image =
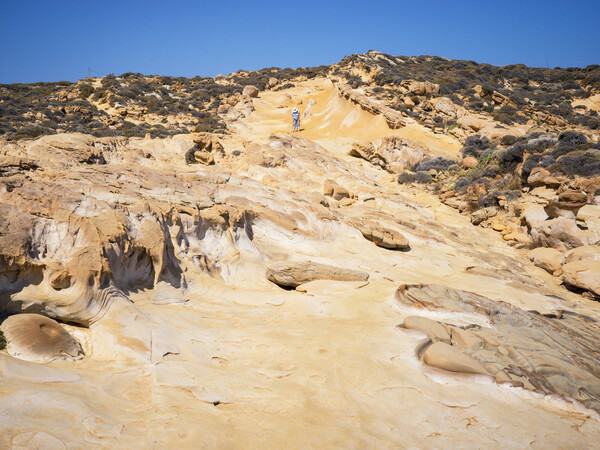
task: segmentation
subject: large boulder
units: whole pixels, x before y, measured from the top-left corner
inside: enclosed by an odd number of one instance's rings
[[[584,259],[568,263],[562,266],[563,276],[564,283],[592,292],[596,296],[600,297],[600,260]]]
[[[0,327],[7,341],[7,351],[11,356],[28,361],[43,363],[48,363],[55,360],[77,360],[84,357],[84,353],[79,342],[72,337],[59,323],[52,319],[38,314],[17,314],[7,318]]]
[[[530,260],[537,266],[547,271],[551,274],[559,270],[565,261],[565,256],[559,251],[552,248],[540,247],[530,251],[529,256]]]
[[[588,229],[593,231],[600,232],[600,205],[585,205],[578,210],[577,215],[577,220],[583,222]]]
[[[369,278],[369,274],[361,271],[341,268],[334,266],[316,263],[309,261],[308,262],[294,263],[281,262],[272,264],[267,268],[266,275],[268,280],[280,286],[290,287],[294,288],[300,285],[311,281],[318,280],[353,281],[367,281]]]
[[[545,222],[549,217],[545,210],[543,206],[538,204],[534,204],[523,211],[522,216],[522,220],[529,229],[539,226]]]
[[[249,85],[245,86],[242,92],[243,95],[246,96],[254,98],[258,97],[259,92],[258,88],[252,85]]]

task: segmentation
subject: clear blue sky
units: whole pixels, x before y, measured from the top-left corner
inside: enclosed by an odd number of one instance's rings
[[[526,1],[470,1],[352,1],[225,1],[154,1],[102,0],[54,1],[0,0],[0,83],[75,80],[85,77],[89,67],[104,74],[131,72],[179,76],[213,76],[245,69],[310,66],[333,63],[348,55],[373,49],[396,55],[433,55],[501,65],[524,63],[530,66],[583,66],[600,63],[600,1]]]

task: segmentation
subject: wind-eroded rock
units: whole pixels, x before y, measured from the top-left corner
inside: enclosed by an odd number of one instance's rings
[[[567,284],[583,289],[588,290],[600,298],[600,260],[586,259],[581,259],[566,264],[562,266],[563,276],[563,281]]]
[[[369,274],[361,271],[341,268],[329,265],[310,262],[292,263],[281,262],[270,265],[267,269],[266,274],[267,279],[278,285],[295,288],[300,285],[311,281],[318,280],[353,281],[367,281],[369,278]]]
[[[526,311],[501,301],[494,301],[477,294],[437,285],[401,285],[396,292],[396,297],[402,304],[427,310],[448,311],[483,315],[494,327],[485,327],[475,323],[460,327],[443,323],[439,325],[451,333],[451,345],[438,339],[440,327],[428,324],[417,328],[430,333],[431,340],[438,341],[426,349],[422,356],[425,363],[447,370],[471,373],[489,373],[499,382],[504,382],[549,394],[567,395],[579,400],[589,407],[600,411],[600,361],[597,357],[597,349],[600,345],[600,327],[595,320],[567,311],[545,316],[535,312]],[[572,263],[574,272],[583,261]],[[589,260],[592,264],[600,262]]]
[[[374,242],[377,246],[389,249],[406,250],[410,248],[408,239],[398,231],[383,227],[377,223],[372,221],[364,220],[362,221],[354,221],[353,224],[367,240]]]
[[[7,318],[0,327],[7,341],[7,350],[9,354],[17,358],[33,362],[46,363],[56,360],[66,359],[71,360],[83,359],[84,355],[81,345],[57,322],[47,317],[36,314],[18,314]]]
[[[400,173],[407,169],[412,167],[429,155],[429,150],[425,145],[407,138],[390,136],[367,143],[355,143],[349,153],[352,156],[359,157],[366,160],[379,167],[383,168],[391,173]]]
[[[425,350],[422,356],[423,361],[430,366],[453,372],[457,372],[489,375],[489,372],[476,360],[466,355],[455,347],[443,342],[435,342]]]

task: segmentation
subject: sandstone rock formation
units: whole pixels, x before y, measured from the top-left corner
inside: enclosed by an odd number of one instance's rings
[[[302,284],[317,280],[350,281],[367,281],[369,278],[369,274],[361,271],[341,268],[323,264],[309,262],[295,264],[283,263],[272,264],[267,268],[266,275],[267,279],[278,285],[294,288]]]
[[[155,79],[167,106],[181,98],[185,112],[158,117],[132,102],[113,109],[120,84],[131,87],[133,79],[106,79],[108,98],[87,101],[103,110],[70,103],[80,96],[71,86],[58,93],[72,113],[120,125],[127,117],[150,135],[117,131],[118,137],[65,132],[29,139],[11,131],[0,142],[0,310],[10,349],[0,351],[1,447],[195,447],[199,441],[210,447],[280,447],[355,446],[462,447],[466,439],[488,439],[491,427],[498,446],[535,440],[535,445],[590,448],[600,439],[598,369],[598,305],[590,272],[597,245],[574,246],[593,242],[596,184],[591,178],[560,176],[560,187],[520,185],[503,171],[519,158],[519,146],[503,153],[502,161],[492,148],[512,146],[477,138],[457,121],[471,115],[464,98],[466,116],[452,120],[453,105],[436,99],[431,86],[414,86],[413,93],[384,97],[393,87],[389,71],[408,62],[372,51],[342,69],[334,85],[322,72],[291,69],[260,73],[238,72],[212,80]],[[528,258],[531,245],[552,244],[567,260],[553,275],[534,267]],[[429,180],[466,215],[480,210],[498,212],[473,226],[468,217],[442,203],[430,184],[398,184],[396,174],[415,168],[414,181]],[[587,203],[567,217],[550,218],[543,208],[551,202],[583,202]],[[312,105],[300,133],[290,134],[289,109],[296,104]],[[41,341],[47,346],[32,353],[38,362],[65,356],[42,365],[10,356],[18,343],[22,356]],[[459,149],[466,140],[476,162],[474,169],[460,169]],[[11,332],[13,322],[21,329],[53,319],[49,340],[39,326],[27,334]],[[263,89],[272,76],[276,87],[255,97],[240,94],[250,82]],[[527,131],[516,126],[489,132],[508,133],[530,145]],[[380,84],[351,86],[353,76]],[[191,101],[206,90],[213,96],[202,102]],[[419,123],[410,117],[421,114],[431,122]],[[478,119],[496,126],[489,113]],[[27,120],[40,121],[36,107]],[[219,111],[201,109],[214,101]],[[446,179],[449,172],[467,181]],[[555,233],[555,223],[569,225]],[[526,166],[522,160],[510,175]]]
[[[84,354],[80,344],[54,320],[37,314],[17,314],[9,317],[3,321],[0,327],[7,341],[7,351],[11,356],[28,361],[46,363],[62,359],[75,360],[83,358]]]

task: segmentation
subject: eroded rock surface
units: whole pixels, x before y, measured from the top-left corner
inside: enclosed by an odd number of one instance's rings
[[[11,356],[28,361],[46,363],[61,359],[76,360],[83,358],[84,354],[80,343],[75,339],[57,322],[49,318],[36,314],[17,314],[9,317],[3,321],[0,327],[7,341],[7,351]]]
[[[369,278],[369,274],[361,271],[341,268],[328,265],[310,262],[292,264],[283,262],[271,265],[267,268],[266,277],[274,283],[281,286],[296,287],[302,284],[317,280],[348,281],[367,281]]]
[[[589,407],[600,411],[600,361],[597,357],[600,327],[597,321],[587,317],[567,312],[543,315],[535,311],[526,311],[504,302],[494,301],[477,294],[437,285],[403,285],[396,292],[397,299],[404,304],[428,310],[475,314],[485,317],[490,325],[486,326],[474,323],[459,327],[446,323],[442,325],[451,333],[451,344],[445,343],[435,331],[428,335],[435,342],[423,354],[423,362],[445,370],[472,373],[490,373],[499,382],[505,382],[548,394],[557,394],[575,398]],[[435,330],[434,326],[422,327],[422,331]],[[472,340],[480,341],[482,345],[473,345]],[[465,339],[465,332],[473,338]]]

